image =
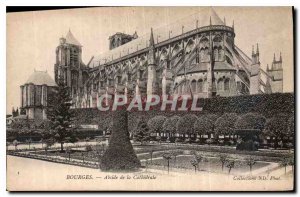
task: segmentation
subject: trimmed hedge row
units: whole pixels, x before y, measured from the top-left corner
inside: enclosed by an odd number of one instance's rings
[[[275,114],[283,113],[288,114],[293,114],[295,110],[294,99],[294,93],[275,93],[273,94],[247,95],[243,96],[227,97],[202,98],[198,100],[197,106],[202,107],[203,111],[189,111],[188,114],[194,114],[198,116],[209,113],[212,114],[221,115],[225,113],[236,113],[237,115],[252,112],[258,113],[262,115],[267,118],[271,117]],[[100,127],[107,128],[107,124],[112,121],[111,111],[101,111],[96,108],[87,108],[83,109],[73,109],[77,118],[77,124],[99,124]],[[134,109],[128,113],[128,128],[131,132],[136,126],[139,118],[143,117],[146,122],[153,117],[161,115],[166,117],[170,117],[175,115],[179,116],[183,116],[188,112],[184,111],[169,111],[171,110],[161,111],[160,108],[160,104],[158,104],[149,111],[138,111]]]

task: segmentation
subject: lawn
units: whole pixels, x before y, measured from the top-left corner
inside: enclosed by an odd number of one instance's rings
[[[199,171],[205,171],[221,173],[222,171],[222,167],[221,163],[218,158],[212,157],[205,157],[204,161],[200,162],[199,165]],[[174,158],[173,157],[170,161],[170,168],[183,169],[187,169],[194,170],[194,167],[192,166],[190,161],[194,159],[194,155],[181,155],[176,157],[176,163]],[[235,166],[231,171],[231,173],[235,174],[236,173],[244,173],[249,172],[249,167],[244,160],[235,160]],[[159,158],[152,161],[152,165],[150,164],[149,164],[151,169],[151,167],[163,168],[167,169],[167,161],[162,158]],[[259,161],[253,166],[252,170],[258,169],[266,166],[270,164],[265,162],[259,162]],[[228,172],[228,169],[225,164],[223,173]],[[145,162],[142,163],[145,165]]]

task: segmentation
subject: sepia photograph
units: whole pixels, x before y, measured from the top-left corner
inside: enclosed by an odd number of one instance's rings
[[[290,192],[295,190],[295,108],[294,7],[221,7],[215,6],[129,7],[91,7],[20,11],[6,11],[6,191],[20,191],[206,191],[210,192],[223,191],[281,191]]]

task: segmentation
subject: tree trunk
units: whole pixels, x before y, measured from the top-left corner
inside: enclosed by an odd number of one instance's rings
[[[169,158],[168,160],[168,175],[169,173]]]
[[[63,152],[64,151],[63,146],[63,144],[65,143],[61,142],[61,152]]]
[[[274,143],[274,148],[277,149],[278,145],[278,140],[279,139],[275,138]]]
[[[224,163],[222,161],[222,172],[224,168]]]

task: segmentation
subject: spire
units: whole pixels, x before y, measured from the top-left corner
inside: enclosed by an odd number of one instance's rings
[[[153,30],[151,27],[151,33],[149,42],[149,46],[154,46],[154,41]]]
[[[281,53],[280,51],[280,57],[279,61],[282,62],[282,58]]]
[[[69,30],[66,36],[66,43],[78,46],[82,46],[77,40],[72,33],[70,29]]]
[[[259,47],[257,42],[257,49],[256,53],[259,54]]]
[[[254,55],[254,45],[252,45],[252,55]]]
[[[234,19],[233,22],[232,27],[234,31]]]
[[[277,61],[276,60],[275,54],[274,52],[273,62]]]

